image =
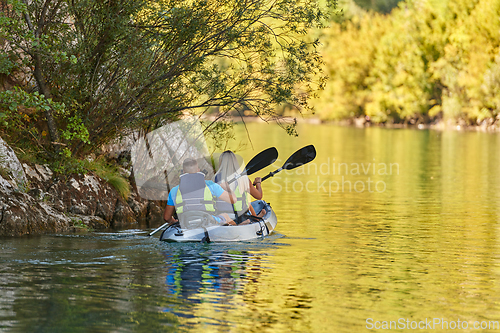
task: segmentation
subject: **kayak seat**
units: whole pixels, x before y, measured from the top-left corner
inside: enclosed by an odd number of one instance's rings
[[[204,228],[216,225],[218,225],[213,216],[207,212],[199,211],[188,211],[180,214],[179,218],[179,222],[182,229],[189,229]]]

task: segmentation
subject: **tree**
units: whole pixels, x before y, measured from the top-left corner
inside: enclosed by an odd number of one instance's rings
[[[0,30],[4,43],[2,57],[11,64],[10,73],[16,72],[24,78],[22,88],[28,92],[40,92],[47,100],[52,99],[65,106],[56,113],[50,107],[45,114],[52,142],[58,142],[59,133],[69,152],[83,156],[120,134],[140,128],[155,128],[177,117],[183,112],[203,112],[213,107],[219,108],[222,113],[243,105],[262,117],[276,117],[274,111],[277,105],[290,104],[300,109],[307,109],[310,95],[323,84],[320,74],[321,58],[315,48],[318,41],[306,42],[301,36],[314,26],[320,26],[325,17],[323,8],[315,0],[245,0],[215,1],[167,0],[156,2],[137,0],[116,0],[102,1],[80,0],[67,1],[59,0],[30,1],[8,0],[3,3]]]

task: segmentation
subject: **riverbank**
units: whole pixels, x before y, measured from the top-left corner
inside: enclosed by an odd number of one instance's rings
[[[405,123],[374,123],[370,121],[369,117],[360,117],[358,118],[353,118],[344,120],[332,121],[322,121],[319,119],[315,121],[308,121],[308,123],[331,123],[342,126],[353,126],[361,128],[374,126],[379,127],[400,129],[403,128],[410,128],[422,130],[427,129],[442,131],[446,130],[463,131],[494,132],[500,132],[500,117],[496,119],[489,118],[484,120],[478,124],[469,124],[463,120],[440,120],[428,123],[412,121]]]
[[[128,175],[131,188],[131,193],[126,199],[112,186],[94,173],[64,175],[53,172],[48,166],[30,163],[21,163],[12,149],[0,137],[0,206],[0,236],[16,236],[87,230],[104,230],[110,228],[126,228],[144,226],[153,227],[161,224],[163,210],[160,202],[142,199],[137,194],[130,171],[124,170]]]
[[[285,121],[293,122],[296,120],[298,124],[332,124],[340,126],[356,127],[360,128],[369,127],[376,127],[400,129],[405,128],[419,129],[420,130],[428,129],[440,131],[448,130],[461,131],[496,132],[500,132],[500,116],[493,118],[488,118],[476,124],[471,124],[462,119],[456,120],[439,120],[431,122],[420,122],[413,120],[403,123],[375,123],[371,121],[369,117],[350,118],[338,120],[324,120],[318,117],[312,116],[308,116],[304,117],[300,115],[284,117]],[[226,120],[236,123],[264,123],[271,122],[271,119],[267,121],[259,117],[247,116],[238,117],[225,117]],[[213,121],[219,117],[211,115],[204,118],[211,121]]]

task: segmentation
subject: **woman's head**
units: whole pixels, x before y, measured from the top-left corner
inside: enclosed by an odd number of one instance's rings
[[[239,172],[241,171],[236,156],[233,152],[228,150],[229,151],[225,151],[220,155],[219,160],[219,170],[224,170],[228,173],[234,173]]]
[[[219,160],[219,168],[217,173],[218,177],[216,177],[222,181],[228,181],[232,179],[243,171],[241,166],[239,165],[238,160],[235,154],[231,151],[225,151],[220,155]],[[242,191],[248,191],[248,177],[245,175],[236,182],[231,183],[231,187],[234,191],[237,183]]]

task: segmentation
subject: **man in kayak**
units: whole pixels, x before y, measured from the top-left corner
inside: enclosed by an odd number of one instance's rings
[[[172,216],[176,210],[179,216],[187,212],[205,212],[211,215],[216,223],[223,225],[227,224],[232,225],[237,225],[226,213],[215,215],[215,201],[219,199],[229,203],[236,202],[236,196],[232,193],[227,192],[219,185],[211,181],[205,180],[205,175],[201,173],[196,159],[188,158],[183,161],[183,173],[180,177],[180,184],[171,189],[168,198],[167,204],[164,213],[164,220],[172,224],[178,221]]]

